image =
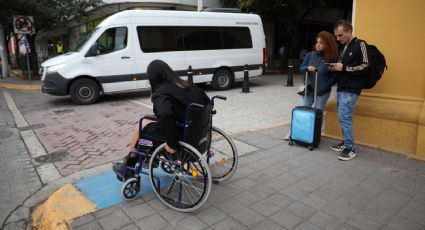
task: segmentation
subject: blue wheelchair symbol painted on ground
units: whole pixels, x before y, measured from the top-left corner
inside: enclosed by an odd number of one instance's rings
[[[83,179],[74,185],[83,193],[94,203],[95,203],[98,209],[102,209],[125,202],[121,195],[121,186],[124,184],[116,178],[116,174],[112,171],[108,171],[103,173],[90,177]],[[141,174],[141,190],[138,196],[142,196],[149,193],[153,192],[150,180],[148,175]],[[167,186],[171,183],[171,179],[164,180],[161,176],[161,187]],[[158,171],[154,174],[158,175]]]

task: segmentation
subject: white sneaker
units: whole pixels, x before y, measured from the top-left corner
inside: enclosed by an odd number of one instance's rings
[[[291,140],[290,133],[286,134],[286,136],[284,138],[285,141],[290,141]]]

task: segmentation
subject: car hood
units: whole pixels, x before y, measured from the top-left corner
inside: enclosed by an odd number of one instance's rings
[[[51,58],[45,61],[40,65],[43,67],[48,67],[52,66],[57,65],[68,62],[73,59],[75,59],[78,55],[80,53],[74,52],[70,52],[56,57]]]

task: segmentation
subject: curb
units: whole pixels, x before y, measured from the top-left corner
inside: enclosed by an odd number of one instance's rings
[[[2,88],[14,90],[22,90],[37,91],[41,91],[41,86],[39,85],[25,85],[9,83],[0,83],[0,88]]]

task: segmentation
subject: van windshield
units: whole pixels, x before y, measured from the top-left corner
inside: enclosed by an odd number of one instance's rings
[[[81,39],[74,48],[69,51],[71,52],[78,52],[83,48],[85,44],[93,35],[98,29],[99,28],[96,28],[94,29],[90,32],[81,38]]]

